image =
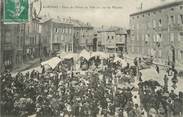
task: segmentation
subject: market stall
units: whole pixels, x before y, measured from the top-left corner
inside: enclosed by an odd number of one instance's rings
[[[42,66],[49,65],[52,69],[56,69],[55,68],[62,60],[61,59],[57,57],[54,57],[50,59],[41,63]]]

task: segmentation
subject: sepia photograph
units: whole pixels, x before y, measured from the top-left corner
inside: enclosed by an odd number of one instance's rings
[[[0,0],[0,117],[183,117],[183,0]]]

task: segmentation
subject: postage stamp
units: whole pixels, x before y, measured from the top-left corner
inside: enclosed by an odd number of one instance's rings
[[[29,4],[28,0],[4,0],[4,23],[18,23],[27,22],[29,18]]]

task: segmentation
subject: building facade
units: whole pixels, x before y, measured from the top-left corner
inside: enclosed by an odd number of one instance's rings
[[[60,22],[56,20],[51,20],[53,21],[51,25],[52,29],[51,36],[51,42],[52,40],[51,50],[55,52],[56,51],[61,51],[59,50],[63,51],[68,52],[73,52],[73,27],[71,23],[68,23]]]
[[[0,15],[0,24],[1,22],[0,31],[0,72],[5,71],[3,70],[7,69],[11,70],[26,62],[27,52],[28,52],[27,49],[31,47],[29,46],[34,46],[36,45],[29,43],[32,42],[32,38],[30,38],[30,35],[32,35],[32,37],[35,37],[35,35],[38,35],[38,31],[31,28],[32,27],[34,27],[35,21],[32,20],[32,21],[26,23],[14,24],[4,24],[2,20],[2,14],[3,10],[2,6],[0,6],[1,10]],[[2,0],[1,3],[3,2]],[[36,49],[35,52],[37,51]]]
[[[50,28],[51,26],[51,22],[49,20],[51,19],[47,18],[43,18],[39,23],[40,23],[40,28],[41,38],[42,52],[41,51],[43,57],[44,56],[49,56],[50,52],[51,52],[50,50],[50,46],[51,40],[50,42],[51,36],[51,32]]]
[[[2,51],[3,55],[2,60],[3,64],[3,68],[6,68],[11,70],[13,67],[19,64],[22,64],[23,62],[23,51],[25,36],[25,24],[2,24],[2,31],[1,29],[2,36],[1,34],[2,40]]]
[[[102,41],[98,40],[98,34],[96,30],[95,29],[92,33],[93,36],[91,41],[92,45],[91,47],[93,48],[93,51],[102,51],[101,48],[101,42]]]
[[[99,39],[98,42],[100,40],[101,41],[101,45],[105,48],[102,49],[106,52],[116,52],[116,33],[115,33],[117,29],[114,29],[110,27],[111,28],[106,27],[108,28],[102,28],[98,30],[99,35]]]
[[[53,53],[60,51],[67,52],[73,52],[73,45],[74,29],[72,24],[66,19],[59,19],[61,18],[53,19],[51,18],[40,22],[41,26],[41,32],[42,44],[44,52],[48,54]]]
[[[103,51],[111,53],[126,53],[127,51],[127,38],[129,37],[129,33],[128,35],[127,30],[119,27],[107,27],[103,28],[103,27],[99,29],[98,28],[97,34],[98,32],[97,36],[98,40],[98,47],[100,51]]]
[[[41,56],[41,40],[39,28],[39,21],[34,19],[30,22],[26,23],[25,32],[25,38],[24,53],[24,61],[28,61],[39,57]]]
[[[2,8],[3,1],[1,1],[0,7],[1,11],[0,12],[0,24],[1,22],[0,31],[0,72],[4,71],[6,69],[12,70],[12,69],[17,67],[17,66],[22,64],[24,62],[25,54],[25,50],[26,32],[26,25],[25,23],[19,24],[4,24],[2,20],[3,10],[3,6]]]
[[[74,47],[74,52],[79,52],[83,50],[83,49],[92,50],[93,50],[93,28],[89,23],[85,23],[78,20],[72,19],[70,19],[72,24],[74,28],[74,43],[73,47],[74,45],[73,49]]]
[[[127,52],[127,40],[129,37],[129,35],[128,30],[122,29],[118,29],[120,30],[116,31],[116,52],[122,54],[128,53]]]
[[[128,41],[129,54],[136,54],[144,56],[153,56],[156,62],[167,63],[173,61],[174,56],[176,59],[176,63],[183,63],[183,10],[183,1],[177,1],[179,2],[175,2],[167,4],[146,10],[131,14],[130,17],[130,25],[131,31],[130,38]],[[174,53],[175,50],[175,55]]]

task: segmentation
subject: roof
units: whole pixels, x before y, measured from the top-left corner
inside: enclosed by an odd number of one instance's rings
[[[38,22],[40,23],[44,23],[51,20],[51,18],[43,18]]]
[[[178,5],[183,4],[183,0],[179,0],[181,1],[177,1],[169,3],[162,5],[161,5],[148,9],[138,12],[130,14],[130,16],[132,16],[144,13],[157,10],[165,8],[167,8]]]
[[[98,28],[97,32],[115,32],[120,29],[118,28],[120,27],[103,27],[99,29]]]
[[[56,23],[67,24],[71,24],[69,25],[73,24],[67,19],[52,19],[52,22]]]
[[[97,32],[100,32],[98,33],[103,32],[114,32],[119,35],[126,34],[127,34],[127,30],[119,27],[104,27],[106,28],[102,27],[104,28],[97,29]]]
[[[89,23],[85,23],[75,19],[71,19],[71,25],[72,23],[74,27],[81,27],[92,28],[92,27]]]
[[[123,29],[119,29],[121,30],[117,30],[116,33],[118,35],[120,35],[127,34],[127,30]]]
[[[61,17],[63,18],[60,17],[54,18],[47,17],[46,16],[42,17],[42,18],[39,23],[44,23],[48,21],[51,21],[55,23],[69,24],[74,26],[75,27],[81,27],[92,28],[92,27],[89,23],[85,23],[79,20],[68,18]]]
[[[51,21],[55,23],[65,24],[72,25],[70,22],[66,21],[65,21],[58,19],[48,18],[50,19],[44,19],[40,20],[39,24],[40,23],[45,23],[49,21]]]

